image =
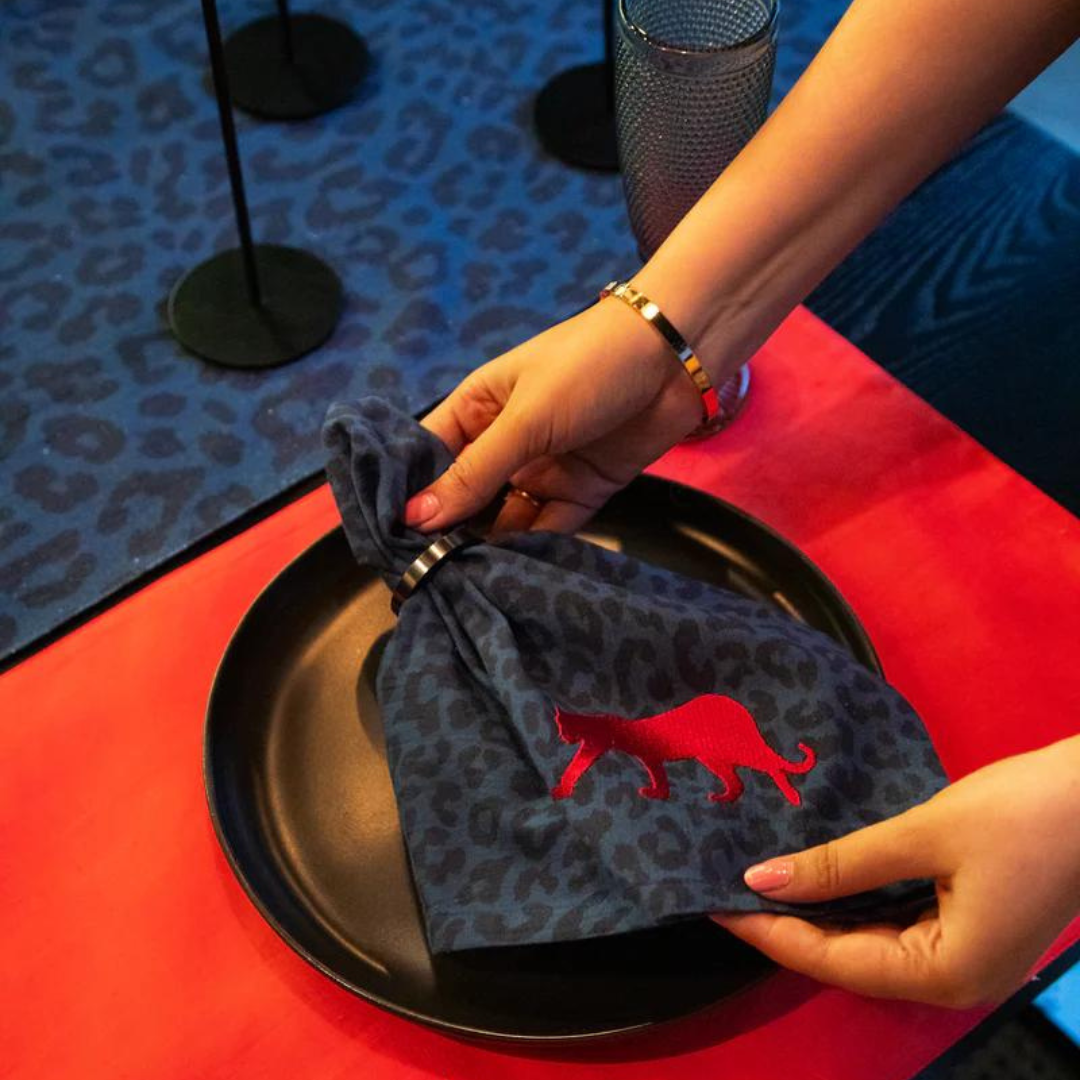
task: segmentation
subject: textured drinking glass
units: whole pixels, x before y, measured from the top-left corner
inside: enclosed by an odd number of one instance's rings
[[[649,257],[765,121],[775,62],[777,14],[776,0],[617,0],[615,65],[616,109],[620,162],[631,225],[643,257]],[[733,417],[747,391],[749,376],[745,368],[718,388],[722,410],[710,430],[717,430]]]

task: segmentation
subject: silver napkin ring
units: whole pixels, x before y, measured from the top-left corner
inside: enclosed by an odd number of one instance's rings
[[[416,590],[424,579],[449,556],[458,550],[478,543],[483,539],[462,526],[439,537],[424,550],[403,573],[392,593],[391,600],[391,607],[394,614],[398,614],[402,605]]]

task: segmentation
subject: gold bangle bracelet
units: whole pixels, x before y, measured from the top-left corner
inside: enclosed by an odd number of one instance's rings
[[[689,345],[663,313],[657,304],[627,282],[611,281],[600,293],[600,300],[610,296],[616,297],[644,318],[659,334],[673,351],[701,396],[703,415],[702,426],[710,424],[719,412],[718,394],[705,370]]]

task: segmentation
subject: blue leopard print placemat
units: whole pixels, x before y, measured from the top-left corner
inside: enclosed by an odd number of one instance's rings
[[[256,238],[306,247],[327,258],[346,282],[347,310],[331,341],[314,355],[273,372],[240,373],[214,368],[184,354],[165,329],[163,301],[182,272],[235,240],[215,107],[206,87],[206,48],[197,0],[6,0],[0,7],[0,658],[12,655],[320,469],[318,428],[329,400],[375,391],[414,411],[427,406],[475,366],[583,305],[603,282],[637,264],[618,179],[578,173],[543,155],[531,130],[531,97],[553,73],[600,53],[599,5],[593,0],[546,6],[537,1],[320,0],[305,7],[346,19],[367,38],[377,64],[357,100],[330,115],[292,126],[237,118]],[[1062,255],[1080,223],[1070,181],[1030,167],[1034,150],[1056,164],[1051,142],[1022,125],[1025,215],[994,214],[992,244],[978,209],[1003,200],[976,192],[966,204],[946,182],[933,198],[908,200],[935,268],[928,298],[916,256],[893,274],[909,226],[881,229],[866,263],[859,251],[816,299],[843,333],[902,368],[918,343],[912,385],[928,371],[965,406],[969,399],[932,364],[940,343],[962,348],[955,311],[972,297],[999,311],[987,331],[975,317],[961,324],[964,333],[1004,342],[999,295],[1047,249],[1061,289],[1076,277]],[[775,96],[789,88],[843,11],[843,0],[789,0],[783,10]],[[272,9],[269,1],[226,0],[220,6],[226,31]],[[1048,357],[1061,345],[1047,304],[1034,329]],[[963,216],[952,247],[933,223]],[[1027,214],[1031,207],[1044,215],[1033,247]]]
[[[597,3],[546,5],[534,0],[320,2],[312,8],[347,20],[366,37],[377,64],[357,100],[332,114],[300,124],[271,124],[237,116],[256,238],[306,247],[328,259],[347,284],[347,310],[331,341],[316,354],[273,372],[239,373],[213,368],[183,353],[165,328],[163,300],[186,268],[236,242],[215,107],[206,85],[206,43],[197,0],[8,0],[0,9],[0,165],[3,174],[0,267],[3,337],[0,349],[0,655],[20,647],[235,517],[321,468],[318,431],[328,401],[375,390],[416,411],[453,387],[470,369],[583,305],[612,274],[637,264],[618,179],[571,171],[542,153],[531,130],[531,97],[553,73],[596,56],[601,42]],[[220,10],[226,32],[273,5],[223,2]]]

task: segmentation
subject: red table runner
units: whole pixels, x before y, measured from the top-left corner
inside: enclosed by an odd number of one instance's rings
[[[0,1077],[208,1079],[219,1077],[536,1078],[731,1076],[768,1080],[821,1076],[836,1080],[883,1080],[911,1076],[985,1015],[866,1000],[784,973],[710,1012],[633,1041],[540,1051],[464,1043],[390,1016],[340,989],[300,960],[255,913],[218,851],[207,813],[200,769],[203,712],[214,673],[231,632],[257,593],[286,562],[337,521],[328,493],[321,489],[131,597],[0,678],[0,920],[4,933]],[[951,776],[1073,733],[1080,727],[1080,603],[1080,523],[896,383],[803,309],[788,320],[755,360],[752,399],[736,426],[717,440],[673,450],[654,471],[726,497],[767,521],[806,551],[834,580],[863,618],[890,678],[921,712]],[[1058,942],[1057,951],[1080,938],[1080,919]]]

